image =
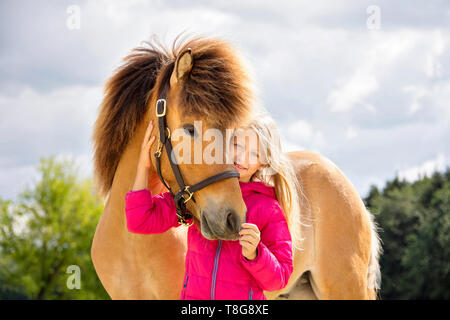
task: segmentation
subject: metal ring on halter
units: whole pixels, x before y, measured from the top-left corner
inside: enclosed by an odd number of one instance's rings
[[[189,190],[190,186],[185,186],[184,191],[188,193],[189,195],[189,197],[187,198],[184,197],[184,195],[182,196],[185,200],[184,199],[184,203],[186,203],[192,198],[193,194],[194,193]]]

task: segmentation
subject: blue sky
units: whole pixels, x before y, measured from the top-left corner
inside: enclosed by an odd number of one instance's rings
[[[239,48],[252,69],[260,99],[279,125],[285,150],[311,150],[326,156],[337,165],[356,187],[361,196],[365,196],[371,184],[382,185],[397,174],[410,180],[435,169],[444,170],[450,163],[450,3],[446,1],[317,1],[133,1],[0,1],[0,161],[0,197],[13,198],[37,178],[35,167],[41,157],[53,155],[75,157],[84,175],[92,175],[92,146],[90,139],[101,99],[103,84],[128,51],[155,34],[169,44],[181,31],[223,37]],[[80,29],[70,29],[67,25],[70,5],[77,5],[80,11]],[[372,17],[371,4],[379,9],[379,28],[371,29],[366,22]]]

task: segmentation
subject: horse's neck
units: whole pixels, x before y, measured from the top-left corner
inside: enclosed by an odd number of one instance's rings
[[[145,299],[159,297],[163,299],[176,299],[179,295],[179,284],[182,280],[186,247],[186,232],[181,233],[185,230],[170,230],[164,233],[147,236],[132,233],[127,230],[125,210],[125,194],[132,189],[135,177],[137,161],[143,134],[135,138],[136,142],[127,147],[116,170],[110,194],[94,238],[93,251],[93,261],[97,272],[105,288],[113,299],[121,299],[128,298]],[[165,189],[158,179],[157,173],[152,169],[149,175],[148,189],[154,194],[162,193]]]
[[[144,125],[141,125],[138,129],[135,136],[125,150],[117,167],[111,189],[108,201],[111,216],[110,218],[115,225],[116,223],[116,230],[119,229],[126,231],[125,200],[125,194],[132,189],[136,175],[137,163],[140,153],[140,148],[145,131]],[[151,166],[148,177],[147,189],[151,191],[153,195],[158,194],[167,190],[160,181],[155,169]]]
[[[134,174],[132,180],[129,176],[130,171],[134,171],[124,167],[123,172],[118,168],[115,175],[114,182],[108,200],[108,205],[110,212],[110,218],[115,225],[121,229],[126,230],[125,200],[125,194],[131,190],[134,182]],[[154,171],[150,171],[149,176],[147,189],[150,190],[153,195],[161,193],[167,190],[158,179],[158,174]]]

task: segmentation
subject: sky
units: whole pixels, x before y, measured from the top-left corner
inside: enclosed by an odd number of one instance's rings
[[[40,158],[52,156],[75,158],[83,176],[92,176],[92,128],[98,114],[104,84],[129,51],[155,35],[169,45],[180,32],[222,37],[238,48],[251,69],[261,102],[279,125],[284,151],[307,150],[319,153],[335,163],[356,188],[361,197],[366,196],[371,185],[383,186],[386,180],[396,176],[412,181],[435,170],[444,171],[450,162],[450,1],[406,1],[350,0],[344,1],[258,1],[254,0],[180,1],[114,1],[12,1],[2,0],[0,7],[0,197],[11,200],[39,178],[36,168]]]

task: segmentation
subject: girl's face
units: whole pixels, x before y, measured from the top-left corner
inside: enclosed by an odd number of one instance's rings
[[[256,143],[248,143],[248,138],[244,143],[235,137],[233,140],[234,148],[234,167],[240,174],[240,181],[245,182],[249,182],[254,173],[255,173],[264,166],[260,161],[258,146],[259,146],[258,140]]]

